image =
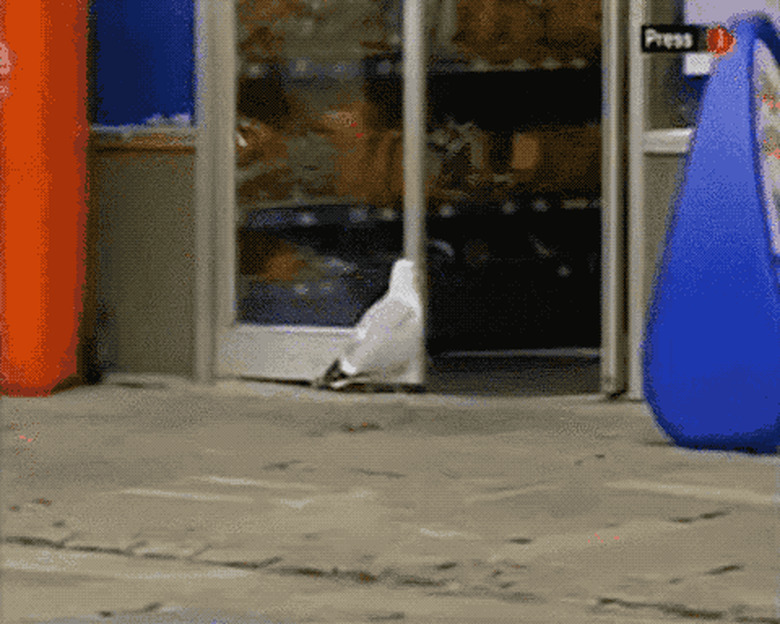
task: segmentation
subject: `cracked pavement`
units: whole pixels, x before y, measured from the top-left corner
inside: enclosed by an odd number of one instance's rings
[[[512,398],[337,394],[284,385],[226,382],[206,388],[171,378],[76,388],[45,399],[3,399],[0,408],[2,431],[2,622],[17,624],[94,616],[106,621],[170,622],[194,609],[207,624],[212,610],[226,610],[225,622],[591,622],[715,621],[779,623],[778,457],[690,451],[668,446],[643,403],[609,402],[596,395]]]

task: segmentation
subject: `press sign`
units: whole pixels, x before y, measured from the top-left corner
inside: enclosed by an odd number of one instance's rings
[[[642,52],[654,53],[695,52],[698,46],[699,27],[695,26],[642,26]]]

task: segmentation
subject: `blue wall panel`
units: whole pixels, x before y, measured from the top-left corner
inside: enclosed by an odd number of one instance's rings
[[[194,92],[194,0],[93,0],[91,8],[93,55],[92,86],[92,122],[103,125],[139,124],[156,115],[168,117],[193,114]]]

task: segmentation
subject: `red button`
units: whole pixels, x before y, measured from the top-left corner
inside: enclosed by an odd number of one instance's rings
[[[730,52],[733,50],[735,39],[726,29],[721,26],[713,29],[709,29],[707,33],[707,38],[708,52],[714,53],[717,55],[722,55]]]

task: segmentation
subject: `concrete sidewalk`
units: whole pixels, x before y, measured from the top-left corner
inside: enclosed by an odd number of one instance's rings
[[[284,385],[226,382],[206,389],[172,377],[113,377],[111,383],[73,389],[45,399],[2,399],[2,621],[11,624],[126,612],[150,622],[171,621],[176,608],[228,611],[239,621],[330,622],[658,622],[697,617],[726,622],[778,622],[778,457],[686,451],[667,445],[644,404],[606,401],[597,395],[520,398],[337,394]],[[238,619],[253,612],[267,619]]]

